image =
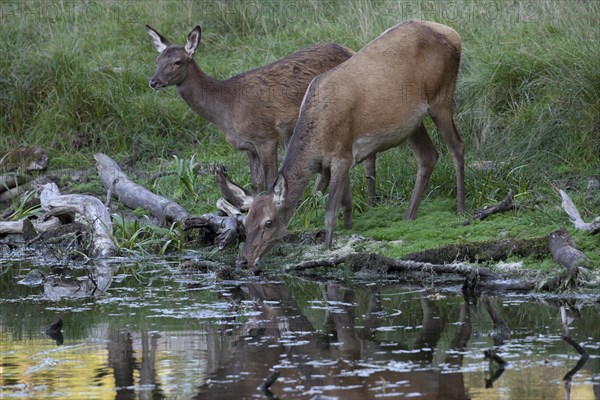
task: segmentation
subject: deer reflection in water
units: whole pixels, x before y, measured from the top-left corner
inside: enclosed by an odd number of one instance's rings
[[[367,399],[379,394],[401,397],[411,393],[418,393],[425,399],[468,399],[462,372],[463,352],[471,335],[470,309],[467,300],[461,305],[456,329],[442,369],[434,365],[435,349],[444,331],[449,325],[433,300],[422,293],[419,298],[423,316],[421,327],[413,343],[392,343],[384,341],[378,328],[382,328],[385,321],[379,292],[370,292],[365,315],[357,317],[357,292],[334,283],[322,284],[322,304],[326,304],[324,320],[315,320],[316,313],[300,308],[293,298],[288,287],[282,284],[248,284],[242,287],[246,300],[252,300],[260,313],[252,317],[226,339],[231,341],[227,351],[220,353],[218,359],[208,360],[210,381],[199,388],[197,398],[237,398],[256,393],[257,387],[274,369],[280,373],[280,379],[271,386],[274,393],[283,392],[289,397],[321,394],[346,399]],[[356,326],[359,318],[362,326]]]

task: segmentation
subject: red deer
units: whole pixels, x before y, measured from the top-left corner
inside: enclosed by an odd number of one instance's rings
[[[222,130],[229,144],[237,150],[245,151],[249,161],[251,186],[256,191],[265,190],[277,175],[277,148],[288,143],[294,128],[303,96],[313,78],[350,58],[355,53],[348,48],[335,44],[321,44],[300,50],[271,64],[222,80],[217,80],[208,76],[198,67],[193,58],[201,40],[201,28],[197,25],[189,34],[185,46],[174,45],[154,29],[146,24],[146,29],[152,40],[153,45],[160,54],[156,61],[157,69],[149,84],[154,90],[175,85],[178,93],[195,112]],[[375,158],[365,161],[368,185],[368,203],[375,197]]]
[[[449,27],[431,22],[412,20],[393,26],[364,47],[346,62],[315,78],[311,83],[304,98],[296,126],[280,171],[268,193],[255,199],[246,218],[246,243],[237,262],[238,266],[254,266],[262,255],[282,238],[313,173],[320,173],[329,180],[329,196],[325,216],[326,237],[324,245],[330,249],[341,203],[346,229],[350,229],[352,222],[352,203],[349,173],[351,167],[372,156],[407,141],[415,154],[418,166],[416,181],[405,216],[406,220],[414,218],[437,159],[438,154],[423,124],[423,118],[429,114],[448,147],[455,166],[457,187],[457,212],[464,211],[464,143],[453,121],[452,102],[460,60],[461,44],[458,34]],[[322,96],[334,87],[334,96]]]

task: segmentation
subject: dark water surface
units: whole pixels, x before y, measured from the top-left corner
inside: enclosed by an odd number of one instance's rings
[[[104,275],[96,272],[57,270],[63,277],[48,277],[38,286],[17,285],[33,268],[25,261],[14,261],[0,265],[0,398],[121,399],[272,399],[370,399],[385,398],[450,399],[600,399],[600,294],[553,297],[538,295],[490,295],[487,308],[481,298],[465,299],[458,286],[443,289],[387,282],[318,282],[290,276],[243,282],[216,282],[213,275],[180,270],[179,262],[163,263],[112,264],[104,267]],[[590,355],[586,361],[562,336],[561,308],[567,313],[569,335]],[[49,336],[44,331],[59,317],[63,320],[62,333]],[[257,388],[275,371],[281,375],[267,392]],[[497,355],[494,362],[483,354],[491,351]],[[37,267],[47,275],[48,269]]]

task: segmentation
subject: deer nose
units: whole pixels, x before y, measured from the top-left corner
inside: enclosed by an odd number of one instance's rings
[[[158,79],[154,78],[149,81],[149,86],[154,89],[156,89],[162,86],[161,81]]]

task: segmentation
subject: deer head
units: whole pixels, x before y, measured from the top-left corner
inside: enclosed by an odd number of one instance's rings
[[[290,217],[288,202],[286,201],[287,195],[287,185],[285,177],[280,173],[273,185],[271,190],[266,195],[256,197],[254,200],[244,223],[247,235],[247,239],[240,256],[236,263],[237,267],[254,267],[262,256],[270,250],[276,243],[282,239],[285,234]]]
[[[152,39],[152,43],[155,48],[160,54],[156,60],[157,70],[148,83],[152,89],[158,89],[173,85],[178,85],[184,81],[187,77],[189,69],[194,63],[193,58],[194,54],[200,43],[201,34],[201,30],[200,26],[196,26],[188,35],[185,46],[174,45],[167,39],[151,27],[146,25],[146,30]]]

